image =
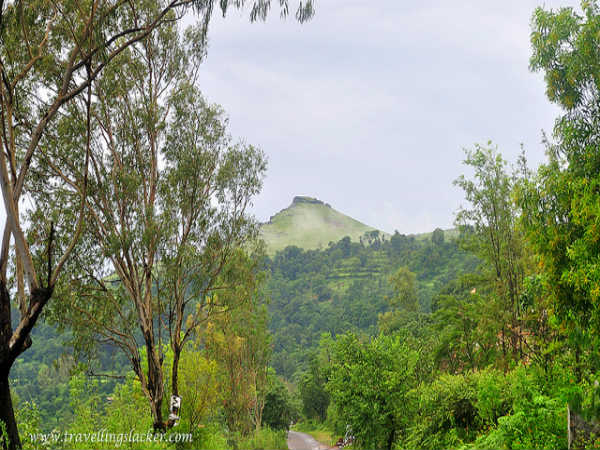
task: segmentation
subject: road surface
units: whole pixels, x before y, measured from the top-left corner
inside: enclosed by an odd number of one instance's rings
[[[307,434],[294,431],[289,431],[288,436],[287,442],[289,450],[326,450],[330,448],[322,444],[317,441],[311,436]]]

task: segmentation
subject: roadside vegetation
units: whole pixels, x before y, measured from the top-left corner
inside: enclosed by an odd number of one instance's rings
[[[429,310],[419,299],[419,275],[403,266],[389,280],[394,293],[389,299],[389,311],[379,315],[375,333],[355,332],[325,334],[300,378],[304,415],[342,436],[347,425],[352,426],[355,448],[458,448],[555,449],[568,447],[567,414],[571,414],[571,448],[597,448],[600,372],[598,323],[599,275],[598,217],[600,168],[598,130],[600,86],[597,81],[599,58],[597,51],[600,25],[600,6],[595,2],[582,2],[583,16],[570,9],[551,11],[539,7],[533,15],[531,39],[533,50],[531,68],[545,75],[548,97],[564,111],[556,122],[552,137],[547,138],[547,161],[536,170],[528,168],[524,155],[510,166],[491,142],[466,150],[465,165],[470,175],[458,177],[455,184],[464,190],[467,206],[456,213],[460,248],[479,258],[480,266],[451,280],[433,296]]]

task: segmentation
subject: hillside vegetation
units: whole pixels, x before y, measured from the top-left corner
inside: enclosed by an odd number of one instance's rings
[[[335,335],[351,331],[375,334],[379,315],[389,310],[389,299],[393,293],[392,275],[401,267],[407,267],[416,274],[417,280],[418,301],[422,310],[429,311],[433,300],[443,287],[463,273],[473,271],[478,265],[477,258],[459,249],[456,239],[445,239],[445,232],[438,229],[428,237],[419,239],[414,236],[401,235],[397,232],[389,238],[376,232],[366,236],[359,242],[353,242],[346,237],[322,250],[304,250],[295,246],[289,246],[277,253],[269,262],[271,276],[267,284],[268,294],[270,298],[271,328],[274,339],[274,352],[272,364],[279,374],[294,379],[294,373],[305,368],[308,359],[318,344],[322,333]]]
[[[347,236],[354,242],[359,242],[360,238],[366,233],[377,230],[335,210],[328,204],[314,198],[302,196],[296,196],[289,207],[272,216],[269,222],[262,225],[261,230],[261,236],[267,246],[268,253],[272,255],[288,246],[293,245],[306,250],[324,248],[331,242],[337,242]]]

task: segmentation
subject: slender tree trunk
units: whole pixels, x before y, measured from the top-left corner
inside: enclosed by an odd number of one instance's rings
[[[155,348],[153,340],[151,338],[151,331],[146,334],[146,346],[148,365],[148,389],[150,396],[151,411],[153,418],[153,425],[154,431],[166,431],[166,425],[162,415],[162,404],[164,397],[164,389],[161,363]]]
[[[153,424],[153,428],[155,432],[162,432],[166,431],[166,426],[164,421],[162,417],[162,404],[163,398],[155,398],[157,399],[152,399],[151,404],[151,411],[153,418],[154,423]]]
[[[173,352],[173,361],[171,379],[171,392],[173,396],[179,396],[178,389],[178,368],[180,359],[181,351],[181,347],[176,345],[172,346]],[[166,424],[166,428],[171,428],[175,426],[175,422],[169,418]],[[180,411],[175,409],[174,413],[178,416],[180,416]],[[170,400],[169,403],[169,409],[171,412],[170,405]]]
[[[388,436],[388,438],[386,448],[387,450],[391,450],[395,439],[395,425],[392,421],[392,428]]]
[[[155,432],[162,431],[162,432],[166,431],[166,424],[163,419],[162,410],[162,406],[164,395],[164,391],[162,385],[162,378],[160,368],[153,377],[155,381],[151,393],[152,397],[151,402],[151,410],[153,418],[153,428]]]
[[[262,418],[264,407],[264,401],[261,401],[257,400],[256,413],[256,429],[257,433],[261,429],[262,425]]]
[[[10,391],[7,368],[1,368],[0,381],[0,420],[6,427],[6,431],[9,442],[2,442],[2,448],[9,450],[21,449],[21,443],[15,418]]]
[[[11,312],[11,305],[9,293],[4,283],[0,282],[0,421],[4,424],[9,442],[4,442],[0,431],[0,440],[1,448],[12,450],[21,448],[21,444],[19,436],[13,408],[8,378],[12,363],[9,353],[9,342],[12,335]]]
[[[178,389],[178,368],[180,359],[181,351],[179,348],[173,348],[173,356],[172,375],[171,379],[172,389],[172,395],[179,396]]]

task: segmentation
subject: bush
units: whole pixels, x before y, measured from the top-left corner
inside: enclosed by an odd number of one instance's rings
[[[497,426],[476,440],[471,448],[551,449],[567,448],[566,423],[566,407],[565,394],[570,388],[568,378],[564,378],[565,370],[549,373],[541,373],[534,367],[522,367],[513,371],[506,378],[509,390],[505,390],[503,396],[505,400],[509,399],[507,393],[510,393],[511,407],[507,415],[497,418]]]
[[[510,412],[512,404],[512,395],[510,387],[510,381],[502,372],[492,369],[480,372],[476,375],[477,391],[476,407],[480,418],[484,425],[493,426],[497,425],[499,418],[506,415]]]
[[[412,403],[415,414],[409,424],[403,447],[428,449],[447,448],[457,448],[465,442],[469,442],[475,439],[477,431],[481,428],[483,421],[478,413],[477,404],[477,382],[475,374],[471,373],[457,375],[443,375],[429,384],[422,384],[416,389],[411,392]]]
[[[543,396],[536,396],[527,408],[498,419],[498,427],[480,438],[474,443],[473,448],[487,448],[534,449],[560,449],[567,448],[566,425],[566,406],[558,399],[553,399]]]

